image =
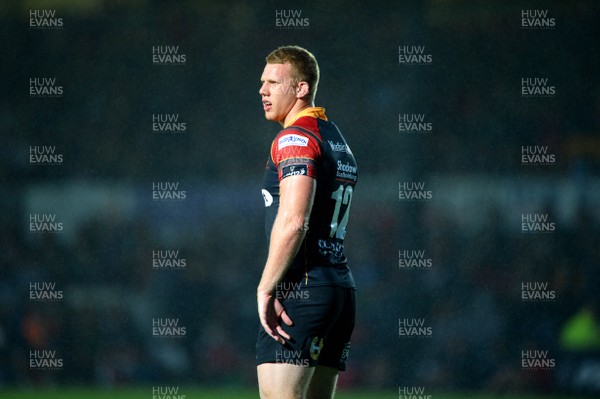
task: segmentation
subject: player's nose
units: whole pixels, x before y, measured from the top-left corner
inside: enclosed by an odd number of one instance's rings
[[[267,96],[268,94],[267,86],[267,82],[264,82],[261,86],[259,90],[259,94],[262,96]]]

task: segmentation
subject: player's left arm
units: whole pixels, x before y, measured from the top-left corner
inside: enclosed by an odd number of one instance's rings
[[[283,338],[290,339],[289,335],[279,325],[279,319],[290,326],[292,322],[275,296],[276,286],[284,277],[299,249],[305,237],[314,200],[316,189],[316,179],[305,175],[288,176],[280,181],[280,199],[278,211],[272,229],[268,256],[257,291],[258,310],[261,323],[265,329],[273,338],[282,343],[284,342]]]

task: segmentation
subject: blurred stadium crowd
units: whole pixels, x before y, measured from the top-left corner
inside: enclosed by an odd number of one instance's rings
[[[457,7],[450,12],[437,2],[414,3],[392,10],[358,5],[344,13],[341,2],[308,3],[301,11],[311,20],[308,30],[276,30],[273,21],[276,5],[241,2],[175,7],[169,2],[143,2],[133,5],[57,9],[67,22],[61,31],[35,31],[25,25],[27,11],[17,4],[1,6],[0,21],[11,37],[1,83],[0,236],[0,386],[14,385],[179,383],[254,385],[255,289],[266,253],[262,223],[261,176],[270,140],[277,128],[262,120],[258,90],[264,55],[277,45],[294,42],[312,49],[321,63],[322,82],[317,98],[350,141],[361,170],[346,246],[359,288],[359,316],[348,371],[342,376],[341,385],[385,388],[424,385],[431,389],[564,390],[580,356],[596,360],[600,355],[599,298],[600,233],[598,175],[600,163],[600,88],[597,70],[600,50],[589,41],[600,36],[597,3],[581,2],[568,9],[551,2],[547,6],[561,22],[556,30],[529,32],[519,29],[519,5],[508,11],[499,6]],[[436,177],[457,180],[474,173],[490,181],[500,178],[566,179],[577,183],[581,200],[574,203],[569,224],[559,225],[554,233],[530,236],[505,228],[493,201],[471,205],[485,210],[488,229],[470,229],[444,213],[443,197],[432,203],[401,203],[396,194],[398,180],[432,181]],[[133,210],[119,211],[117,201],[66,227],[64,234],[32,234],[27,227],[33,193],[39,187],[60,189],[76,181],[106,187],[116,184],[132,188]],[[521,99],[521,77],[548,75],[560,94],[548,99]],[[152,181],[181,181],[191,195],[184,203],[152,203]],[[402,43],[425,45],[436,61],[429,67],[399,67],[397,49]],[[31,99],[26,87],[29,78],[53,76],[65,87],[63,98]],[[424,113],[434,126],[433,133],[415,136],[398,133],[399,113]],[[520,163],[521,146],[544,145],[558,158],[554,166],[523,167]],[[183,66],[152,66],[152,45],[178,45],[189,61]],[[557,362],[556,370],[521,370],[521,350],[546,349]],[[62,371],[31,370],[28,351],[53,349],[65,360]],[[424,250],[432,260],[431,270],[398,270],[398,251],[405,248]],[[189,126],[185,134],[152,133],[152,114],[177,113]],[[184,270],[157,270],[152,267],[152,251],[177,248],[188,262]],[[188,331],[182,339],[153,338],[152,317],[178,318]],[[547,282],[557,297],[553,302],[526,302],[521,299],[521,283],[528,281]],[[62,165],[38,166],[29,164],[29,147],[51,144],[65,157]],[[31,282],[54,282],[65,295],[61,301],[33,302],[29,297]],[[398,318],[423,318],[434,333],[429,337],[398,337]],[[549,197],[545,208],[551,215],[559,211]]]

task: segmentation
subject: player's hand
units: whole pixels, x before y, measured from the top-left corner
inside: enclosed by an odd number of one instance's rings
[[[279,300],[273,294],[267,293],[258,293],[257,298],[259,319],[266,332],[279,343],[284,344],[286,340],[290,340],[291,338],[289,334],[285,332],[280,324],[280,320],[287,325],[291,326],[293,323]]]

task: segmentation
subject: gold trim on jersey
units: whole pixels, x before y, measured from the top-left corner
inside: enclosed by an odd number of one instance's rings
[[[325,114],[325,108],[321,107],[309,107],[302,110],[295,115],[289,122],[284,125],[284,128],[286,128],[293,124],[296,120],[300,118],[305,116],[309,116],[327,121],[328,120]]]

